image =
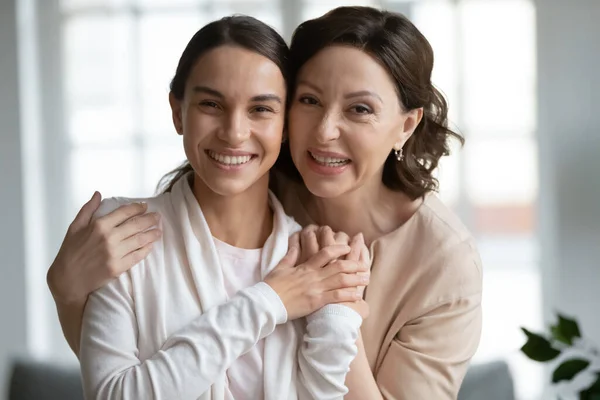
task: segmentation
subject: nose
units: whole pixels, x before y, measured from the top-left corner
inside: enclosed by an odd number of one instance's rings
[[[340,134],[339,129],[338,123],[338,119],[334,113],[325,113],[321,121],[316,130],[317,140],[319,144],[324,144],[338,139]]]
[[[233,110],[232,112],[226,114],[223,118],[224,118],[222,127],[219,131],[218,138],[233,147],[240,145],[250,138],[250,127],[247,115],[243,112]]]

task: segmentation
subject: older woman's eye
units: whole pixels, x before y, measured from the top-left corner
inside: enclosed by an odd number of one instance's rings
[[[372,111],[369,107],[362,105],[355,105],[357,106],[353,106],[352,109],[355,113],[363,115],[370,114],[372,113]]]
[[[308,96],[303,96],[299,97],[299,102],[301,103],[310,105],[314,105],[318,104],[318,102],[315,98]]]

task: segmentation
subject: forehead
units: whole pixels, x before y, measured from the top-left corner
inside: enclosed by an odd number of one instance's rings
[[[257,53],[240,47],[225,45],[209,50],[195,61],[186,84],[186,88],[197,86],[208,86],[223,93],[227,96],[244,95],[255,95],[270,92],[284,95],[286,89],[283,76],[278,66],[268,58]]]
[[[350,46],[334,45],[325,48],[318,52],[303,65],[299,73],[299,80],[306,80],[321,87],[344,87],[350,89],[362,90],[368,88],[382,92],[395,92],[395,84],[387,69],[375,58],[362,50]]]

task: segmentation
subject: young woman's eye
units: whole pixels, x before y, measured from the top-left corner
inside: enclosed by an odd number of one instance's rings
[[[356,113],[361,115],[365,115],[373,113],[372,112],[372,110],[368,107],[364,105],[357,105],[352,107],[352,110]]]
[[[311,105],[315,105],[319,103],[317,101],[315,98],[308,96],[302,96],[299,98],[299,102],[305,104]]]

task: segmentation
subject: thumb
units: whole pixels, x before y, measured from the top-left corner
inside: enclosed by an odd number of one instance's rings
[[[280,268],[291,268],[295,267],[298,260],[300,251],[299,250],[299,245],[293,242],[292,238],[290,238],[290,245],[287,254],[283,257],[278,266]]]
[[[89,201],[84,204],[76,216],[71,226],[77,230],[82,228],[88,225],[92,219],[93,215],[99,207],[101,203],[102,198],[101,194],[96,190],[93,195]]]

